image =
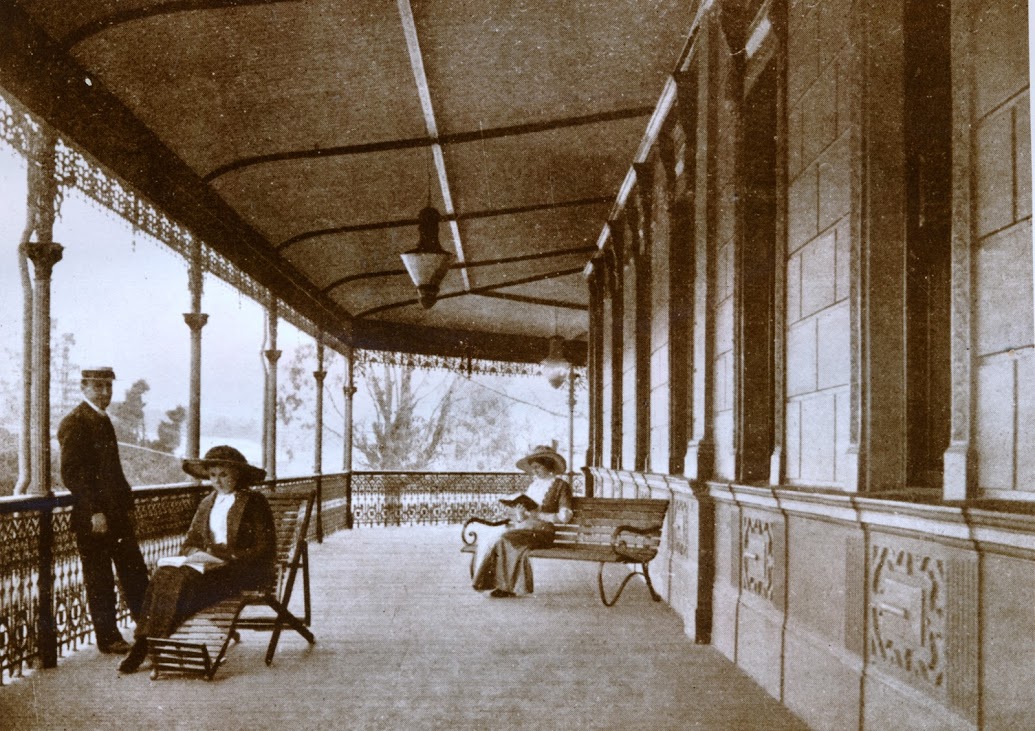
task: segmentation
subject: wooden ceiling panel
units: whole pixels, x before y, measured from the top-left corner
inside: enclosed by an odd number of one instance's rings
[[[466,295],[462,297],[439,300],[431,311],[424,311],[417,305],[392,310],[381,315],[384,320],[415,326],[432,321],[436,327],[464,330],[483,330],[491,323],[493,332],[503,335],[517,335],[542,337],[543,333],[554,334],[552,313],[537,305],[478,295]],[[573,322],[585,320],[585,313],[576,313]],[[560,314],[558,322],[562,322]]]
[[[574,305],[584,308],[588,307],[588,289],[582,271],[564,276],[510,286],[499,287],[494,290],[496,294],[503,297],[525,298],[556,302],[557,304]]]
[[[693,20],[694,3],[683,0],[551,0],[484,0],[475,4],[465,0],[411,0],[441,133],[448,134],[569,117],[655,104]]]
[[[609,206],[605,203],[577,207],[559,208],[522,214],[465,220],[460,224],[468,260],[481,261],[588,247],[594,245]],[[588,255],[583,253],[583,264]]]
[[[78,0],[74,3],[67,0],[34,0],[30,3],[23,0],[15,0],[16,4],[24,8],[47,32],[56,41],[60,42],[79,29],[120,13],[146,10],[166,4],[169,0]]]
[[[401,220],[415,220],[421,208],[428,204],[428,151],[416,148],[355,155],[278,161],[230,172],[214,181],[213,185],[223,198],[277,246],[294,237],[336,227],[368,225]],[[437,189],[432,187],[432,204],[443,209]]]
[[[320,290],[327,290],[345,278],[377,280],[379,273],[405,270],[398,255],[415,247],[418,239],[418,228],[414,225],[382,230],[372,230],[341,233],[303,241],[286,249],[284,253],[285,258],[306,274]]]
[[[203,177],[226,166],[258,156],[423,137],[426,132],[395,5],[348,2],[344,0],[315,0],[305,3],[278,3],[202,10],[155,16],[123,23],[89,37],[71,49],[71,53],[159,135],[161,139]]]
[[[383,317],[385,312],[400,309],[417,309],[423,313],[423,325],[438,326],[440,311],[438,302],[432,310],[425,310],[418,304],[416,291],[408,275],[403,272],[393,275],[352,281],[331,291],[330,295],[356,317]],[[463,294],[463,283],[459,270],[451,270],[441,283],[440,296],[445,297]]]
[[[558,129],[531,134],[502,137],[446,146],[444,152],[450,172],[455,202],[459,213],[615,196],[640,142],[647,119],[638,118]]]

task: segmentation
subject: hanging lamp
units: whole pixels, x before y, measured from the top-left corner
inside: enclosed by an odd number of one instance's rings
[[[430,309],[438,299],[439,287],[454,258],[453,255],[443,250],[439,243],[439,223],[442,217],[435,208],[430,205],[421,210],[418,218],[419,240],[417,248],[400,255],[404,265],[413,283],[417,287],[419,302],[424,309]]]

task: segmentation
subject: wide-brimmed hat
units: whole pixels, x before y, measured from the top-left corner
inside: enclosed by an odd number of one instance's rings
[[[264,469],[250,465],[241,452],[229,445],[218,445],[208,450],[202,459],[185,459],[182,464],[184,471],[196,478],[209,479],[209,468],[219,465],[231,466],[239,469],[240,473],[239,487],[255,484],[264,480],[266,473]]]
[[[555,474],[563,474],[566,470],[566,461],[553,447],[546,445],[540,445],[535,447],[531,453],[523,457],[516,462],[517,468],[525,472],[532,472],[531,462],[540,462],[547,466]]]

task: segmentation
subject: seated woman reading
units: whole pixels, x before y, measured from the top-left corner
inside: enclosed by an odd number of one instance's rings
[[[551,446],[537,446],[531,453],[516,462],[518,468],[532,475],[534,479],[525,492],[500,501],[510,509],[510,521],[501,531],[480,530],[473,583],[474,590],[489,591],[491,597],[512,597],[519,594],[530,594],[533,590],[533,574],[527,553],[534,548],[549,546],[554,540],[555,524],[569,522],[572,517],[572,492],[569,483],[558,476],[566,471],[566,461]]]
[[[211,480],[214,491],[201,500],[177,560],[162,560],[148,585],[131,650],[118,669],[121,673],[135,672],[147,657],[147,637],[169,637],[184,620],[196,613],[241,590],[263,587],[273,580],[276,547],[274,522],[269,505],[263,495],[246,489],[265,478],[265,470],[250,465],[240,451],[228,446],[216,446],[209,450],[203,459],[184,460],[183,469],[192,476]]]

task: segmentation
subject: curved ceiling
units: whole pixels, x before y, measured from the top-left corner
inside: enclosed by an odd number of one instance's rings
[[[446,350],[460,340],[493,357],[541,358],[544,338],[584,339],[588,323],[584,269],[692,22],[693,5],[685,0],[479,0],[76,0],[15,0],[0,20],[10,50],[0,53],[0,83],[94,156],[175,216],[323,328],[341,327],[358,344],[408,350]],[[422,310],[398,256],[417,244],[416,213],[430,201],[444,214],[439,240],[457,256],[434,309]]]

